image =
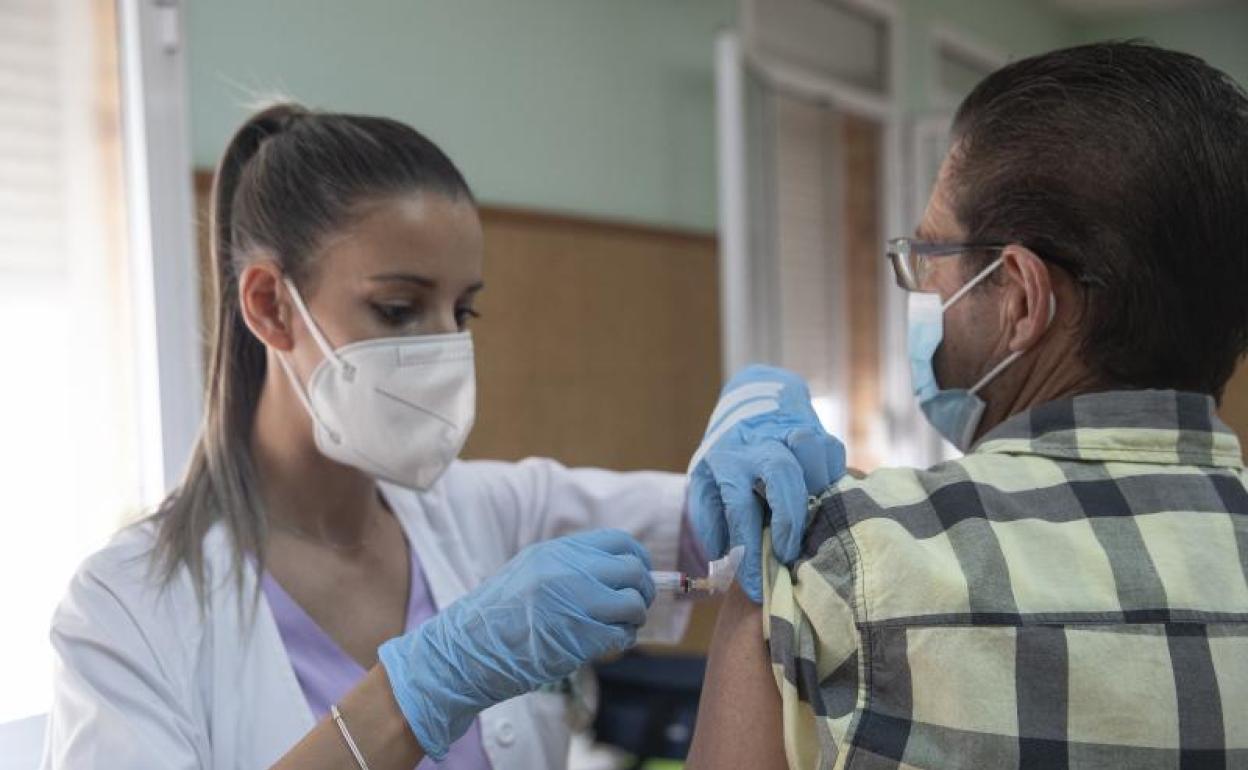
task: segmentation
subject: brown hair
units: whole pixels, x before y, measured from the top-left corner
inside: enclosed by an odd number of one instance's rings
[[[1113,387],[1179,389],[1210,394],[1219,398],[1248,342],[1248,215],[1248,96],[1231,78],[1196,57],[1135,42],[1103,42],[1056,51],[1015,62],[985,78],[962,103],[952,129],[960,148],[951,166],[956,214],[971,241],[1021,244],[1068,271],[1080,283],[1086,310],[1080,353],[1094,375]],[[982,268],[985,259],[965,262],[968,272]]]

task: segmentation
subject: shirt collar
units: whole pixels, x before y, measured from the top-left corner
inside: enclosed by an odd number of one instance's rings
[[[1131,462],[1243,468],[1243,460],[1239,441],[1234,433],[1217,417],[1215,399],[1203,394],[1166,390],[1136,390],[1093,393],[1043,404],[1013,416],[987,433],[971,451],[979,453],[1032,454],[1066,459],[1102,462]]]

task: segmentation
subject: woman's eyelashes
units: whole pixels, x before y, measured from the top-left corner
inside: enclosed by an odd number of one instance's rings
[[[458,327],[461,331],[467,328],[471,320],[480,318],[481,314],[472,307],[460,307],[456,309],[456,322]]]
[[[380,322],[388,327],[397,328],[406,327],[419,324],[424,319],[424,309],[417,304],[408,302],[371,302],[370,305],[375,315]],[[481,318],[480,313],[470,306],[460,306],[455,308],[454,313],[455,324],[461,331],[467,328],[471,320]]]
[[[393,327],[406,326],[420,319],[419,309],[411,303],[388,302],[374,302],[370,304],[376,316],[383,324]]]

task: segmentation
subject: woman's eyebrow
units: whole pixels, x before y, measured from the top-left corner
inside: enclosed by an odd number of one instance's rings
[[[414,284],[426,288],[433,289],[437,288],[437,282],[430,278],[413,273],[397,272],[399,273],[385,273],[368,276],[368,280],[378,282],[398,282]],[[472,295],[481,291],[485,286],[484,282],[478,282],[471,285],[464,290],[463,295]]]
[[[400,273],[385,273],[369,276],[367,280],[381,282],[398,282],[413,283],[428,288],[436,288],[437,282],[427,277],[412,273],[398,272]]]

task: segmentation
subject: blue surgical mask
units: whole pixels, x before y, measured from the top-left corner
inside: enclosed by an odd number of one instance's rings
[[[1025,351],[1014,351],[969,389],[942,389],[937,382],[933,365],[934,356],[943,338],[943,316],[945,311],[999,267],[1003,260],[998,258],[942,304],[938,294],[913,292],[908,294],[908,350],[914,394],[926,418],[938,433],[962,452],[968,452],[987,405],[977,394]],[[1055,302],[1051,296],[1050,322],[1055,308]]]

